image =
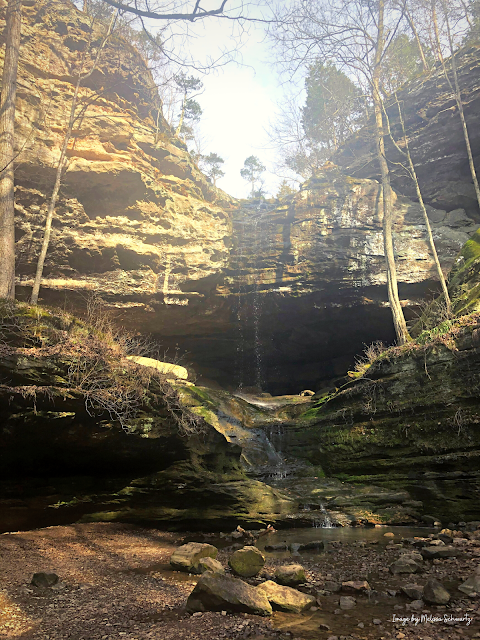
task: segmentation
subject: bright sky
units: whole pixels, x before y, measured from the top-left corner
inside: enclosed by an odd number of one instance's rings
[[[264,35],[262,26],[252,26],[248,35],[244,36],[240,57],[242,65],[231,63],[202,78],[206,90],[197,99],[203,110],[200,128],[206,141],[205,152],[216,152],[226,161],[222,167],[226,176],[218,181],[218,186],[231,195],[237,197],[247,197],[250,188],[240,174],[245,159],[254,154],[268,168],[264,175],[265,189],[269,195],[275,195],[280,179],[271,173],[276,155],[271,146],[265,131],[273,117],[282,94],[275,71],[269,66],[269,44],[263,41]],[[189,43],[192,56],[202,59],[207,55],[217,56],[219,48],[228,47],[231,30],[231,22],[206,19],[200,36]]]

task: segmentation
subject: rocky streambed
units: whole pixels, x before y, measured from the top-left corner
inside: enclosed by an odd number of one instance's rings
[[[97,640],[196,639],[226,638],[233,640],[252,638],[357,640],[378,638],[450,640],[480,636],[479,601],[475,591],[467,593],[458,589],[479,565],[480,535],[478,530],[435,532],[425,529],[419,531],[396,528],[357,529],[335,540],[329,539],[324,530],[313,531],[311,535],[324,542],[324,550],[266,552],[275,541],[289,543],[296,538],[294,530],[278,532],[277,538],[265,535],[258,544],[266,562],[258,575],[248,578],[235,577],[230,565],[233,554],[248,541],[225,534],[219,540],[214,534],[198,535],[171,533],[119,524],[95,523],[4,534],[0,535],[0,638]],[[187,611],[187,601],[196,584],[206,577],[173,569],[169,561],[175,551],[193,536],[197,542],[224,544],[215,556],[229,580],[241,581],[254,590],[268,581],[276,583],[279,567],[292,562],[304,566],[305,581],[294,589],[314,600],[305,612],[296,614],[276,610],[269,616],[229,612],[228,606],[217,611]],[[439,581],[449,593],[448,602],[434,605],[424,586]],[[58,575],[59,581],[50,588],[30,584],[33,574],[41,571]],[[412,573],[398,573],[393,567],[411,562]],[[454,553],[430,557],[442,549],[452,549]]]

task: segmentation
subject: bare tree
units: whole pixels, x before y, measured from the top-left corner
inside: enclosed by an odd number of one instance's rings
[[[454,95],[460,117],[467,153],[470,171],[476,194],[478,204],[480,209],[480,189],[475,167],[463,105],[461,90],[458,77],[456,55],[456,49],[450,21],[449,10],[446,0],[442,0],[442,6],[449,48],[451,56],[449,62],[450,62],[453,79],[453,85],[450,79],[446,63],[442,56],[441,58],[442,68],[446,79],[451,90]]]
[[[7,7],[6,22],[6,32],[7,36],[2,81],[2,90],[0,100],[0,243],[0,298],[9,299],[15,299],[15,238],[14,215],[14,168],[13,164],[15,156],[14,147],[15,100],[16,96],[17,77],[21,32],[21,0],[9,0]]]
[[[421,208],[427,232],[427,236],[444,297],[445,301],[447,317],[451,316],[451,302],[446,281],[438,256],[429,219],[417,175],[415,165],[411,156],[408,138],[405,127],[401,104],[395,92],[395,101],[397,106],[403,137],[404,150],[402,149],[393,136],[390,127],[388,113],[387,109],[384,109],[384,115],[388,125],[389,134],[393,144],[397,150],[407,161],[407,166],[401,164],[411,178],[414,183],[419,204]]]
[[[372,3],[361,0],[314,0],[307,2],[293,0],[285,7],[276,8],[276,25],[270,32],[278,48],[283,63],[293,72],[314,60],[333,61],[339,70],[344,70],[350,77],[355,76],[370,98],[374,114],[373,134],[376,145],[376,153],[381,177],[383,208],[383,235],[386,264],[388,296],[398,343],[402,344],[410,339],[399,297],[393,240],[393,203],[388,164],[386,160],[384,138],[387,132],[383,119],[383,105],[380,82],[386,53],[390,44],[399,32],[404,17],[403,12],[393,0],[378,0]]]
[[[88,47],[84,53],[83,63],[77,77],[71,105],[69,118],[61,149],[56,171],[54,185],[47,210],[44,234],[40,253],[37,264],[36,272],[30,300],[31,304],[37,304],[43,273],[44,264],[48,249],[50,240],[52,223],[61,183],[63,173],[66,168],[68,160],[67,151],[72,135],[75,124],[80,124],[84,117],[86,112],[86,108],[81,108],[79,114],[77,114],[79,91],[82,83],[90,77],[94,71],[99,61],[102,52],[114,28],[117,12],[115,12],[111,19],[107,32],[103,39],[101,44],[98,49],[90,68],[86,73],[82,73],[83,66],[86,62]]]

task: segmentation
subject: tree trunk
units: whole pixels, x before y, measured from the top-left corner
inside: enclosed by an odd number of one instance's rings
[[[181,112],[180,116],[180,120],[177,127],[175,131],[175,135],[179,136],[180,133],[183,125],[185,112],[187,98],[187,94],[185,93],[183,98]]]
[[[414,22],[410,14],[406,8],[405,12],[405,16],[414,36],[422,63],[423,69],[426,73],[430,70],[425,56],[423,47],[417,30]]]
[[[432,0],[431,4],[432,10],[432,21],[434,29],[434,38],[436,45],[437,55],[437,59],[443,64],[444,59],[443,58],[439,33],[438,24],[437,14],[435,4],[435,0]]]
[[[96,67],[103,49],[113,30],[118,13],[118,9],[112,16],[108,30],[101,45],[98,50],[92,66],[89,72],[84,75],[79,72],[72,101],[69,119],[60,154],[59,162],[57,166],[54,186],[48,207],[42,246],[37,264],[36,273],[31,295],[31,304],[37,304],[43,273],[44,263],[48,249],[50,239],[52,222],[61,183],[62,174],[66,165],[68,145],[72,135],[73,129],[76,119],[76,112],[79,90],[82,82],[91,76]],[[85,116],[85,109],[81,113],[80,124]]]
[[[383,199],[383,234],[387,276],[388,299],[390,304],[398,344],[404,344],[410,339],[399,298],[393,241],[392,195],[390,183],[389,171],[385,155],[384,140],[384,132],[382,110],[383,105],[380,90],[381,63],[384,46],[384,0],[379,0],[378,27],[378,33],[374,66],[372,78],[372,93],[375,116],[375,135],[377,155],[380,168]]]
[[[15,296],[15,237],[14,214],[14,137],[15,105],[17,76],[21,31],[21,0],[9,0],[7,8],[6,23],[6,30],[7,34],[0,103],[0,250],[0,298],[13,300]]]
[[[415,166],[412,159],[409,147],[401,106],[396,93],[395,94],[396,102],[398,107],[399,117],[405,142],[406,154],[409,166],[410,173],[415,185],[418,200],[421,207],[427,232],[430,247],[436,267],[437,272],[444,296],[448,316],[451,316],[451,302],[446,281],[443,273],[436,249],[430,223],[417,176]]]
[[[451,56],[451,60],[454,83],[454,87],[452,87],[445,64],[443,64],[443,70],[447,80],[454,94],[461,121],[463,133],[467,150],[470,171],[476,194],[478,204],[480,209],[480,189],[475,167],[464,111],[460,88],[458,78],[456,60],[453,40],[446,6],[444,2],[443,7],[445,13],[447,32]]]
[[[55,181],[53,190],[48,207],[42,246],[38,260],[35,278],[30,301],[32,305],[37,305],[39,294],[43,273],[44,264],[49,245],[52,222],[61,183],[61,178],[65,165],[67,148],[71,137],[75,120],[75,115],[78,99],[78,94],[82,78],[79,76],[75,89],[71,107],[70,115],[68,124],[61,150],[60,157],[57,167]]]

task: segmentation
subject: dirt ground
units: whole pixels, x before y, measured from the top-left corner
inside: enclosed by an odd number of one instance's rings
[[[372,545],[361,542],[329,545],[327,552],[318,556],[294,558],[306,568],[308,581],[306,588],[311,593],[318,591],[318,607],[301,615],[276,613],[269,619],[248,615],[233,615],[220,612],[189,615],[184,610],[186,599],[196,583],[196,577],[170,570],[168,562],[174,548],[183,542],[184,535],[117,524],[98,523],[55,527],[0,535],[0,638],[34,640],[228,640],[276,638],[280,640],[348,640],[394,638],[400,640],[459,640],[463,638],[480,638],[480,600],[463,597],[455,587],[480,563],[480,543],[467,544],[463,558],[451,558],[427,563],[421,576],[394,577],[389,574],[388,565],[398,556],[399,548],[395,545]],[[407,598],[398,596],[400,585],[414,582],[423,584],[431,574],[441,579],[454,596],[453,602],[446,607],[428,607],[423,613],[442,620],[413,623],[410,617],[422,615],[422,611],[410,611]],[[355,609],[343,611],[338,608],[339,594],[322,594],[325,580],[341,581],[366,578],[374,590],[371,597],[359,596]],[[55,573],[60,577],[60,583],[51,588],[41,589],[30,584],[33,574],[40,571]],[[262,577],[249,581],[255,584],[269,577],[276,565],[293,561],[287,558],[269,556]],[[471,622],[444,623],[444,616],[460,617],[466,614],[471,618]],[[218,559],[226,566],[229,553],[228,549],[220,551]],[[393,619],[393,615],[410,618],[406,624]]]

